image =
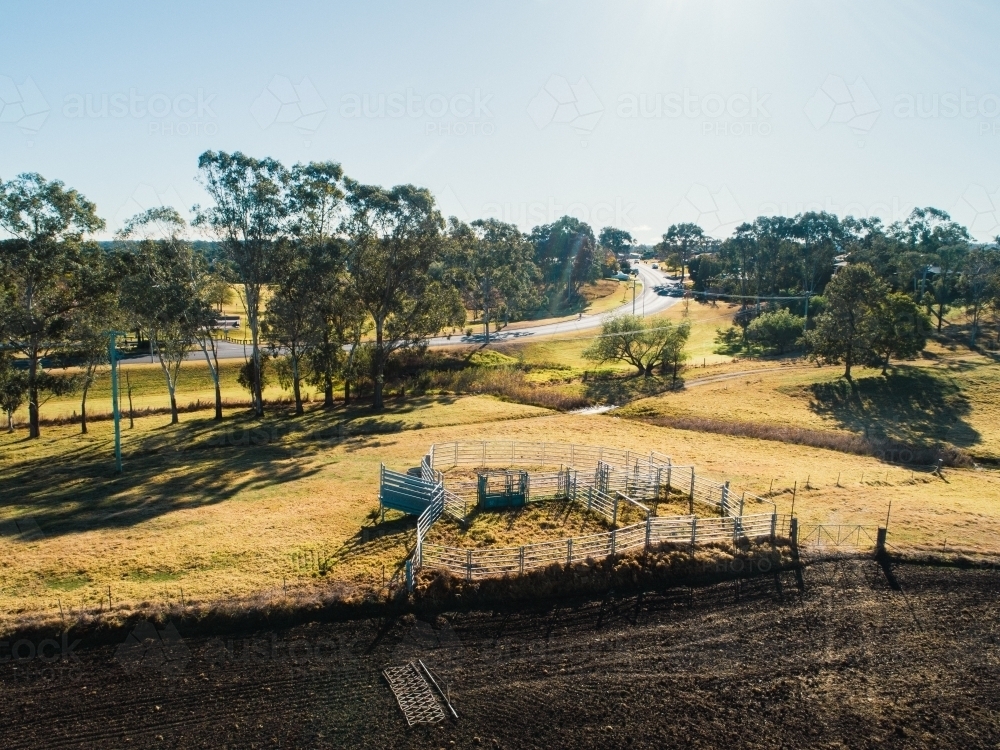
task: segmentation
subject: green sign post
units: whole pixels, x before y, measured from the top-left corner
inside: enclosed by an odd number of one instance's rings
[[[123,470],[122,464],[120,418],[118,384],[118,379],[116,349],[116,337],[119,332],[111,331],[109,343],[109,359],[111,371],[111,382],[114,428],[115,455],[116,473],[121,474]]]

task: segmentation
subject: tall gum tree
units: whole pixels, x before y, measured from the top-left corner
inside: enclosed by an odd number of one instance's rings
[[[290,178],[287,170],[278,161],[269,158],[257,159],[238,152],[231,153],[206,151],[199,158],[200,181],[214,203],[206,207],[195,206],[195,225],[207,229],[220,244],[223,255],[231,264],[243,290],[242,300],[251,334],[253,378],[252,398],[255,415],[263,416],[260,370],[262,366],[260,332],[260,320],[263,287],[275,279],[285,264],[288,209],[286,189]]]
[[[29,438],[40,437],[39,414],[40,392],[57,387],[57,380],[44,371],[43,360],[47,355],[64,347],[75,312],[88,302],[81,289],[82,245],[85,235],[102,229],[105,223],[96,215],[96,207],[78,192],[59,181],[48,181],[34,172],[0,183],[0,228],[11,237],[0,243],[0,330],[4,331],[7,344],[27,360],[27,394],[29,418]]]
[[[410,185],[402,185],[387,189],[346,180],[348,190],[347,201],[350,213],[343,224],[348,243],[347,263],[353,290],[359,304],[372,320],[375,336],[371,346],[374,387],[374,409],[384,408],[384,374],[386,364],[392,352],[421,342],[453,321],[464,322],[464,310],[456,288],[432,275],[432,268],[443,261],[443,220],[429,191]]]

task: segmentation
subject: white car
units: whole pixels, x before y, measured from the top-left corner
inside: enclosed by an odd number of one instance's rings
[[[651,266],[652,269],[657,270],[659,269],[659,267],[657,263],[653,263]]]

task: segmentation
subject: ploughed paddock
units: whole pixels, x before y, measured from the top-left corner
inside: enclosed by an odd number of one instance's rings
[[[156,625],[161,643],[137,655],[131,633],[71,637],[65,654],[58,633],[43,635],[61,645],[32,651],[33,638],[15,648],[21,659],[0,660],[0,734],[4,748],[218,748],[222,747],[539,748],[789,747],[994,748],[1000,741],[1000,695],[995,688],[1000,667],[998,638],[1000,570],[893,564],[892,571],[900,590],[892,590],[876,561],[852,558],[805,565],[801,591],[793,571],[699,588],[678,587],[626,598],[550,602],[534,608],[389,616],[343,622],[305,622],[295,627],[195,634],[185,623]],[[417,660],[433,671],[459,716],[409,728],[381,670]],[[15,646],[0,644],[0,658]]]
[[[770,540],[789,536],[795,520],[777,513],[773,502],[731,489],[729,482],[720,483],[698,475],[693,466],[677,465],[667,456],[652,450],[649,454],[600,446],[509,441],[484,441],[433,444],[418,468],[402,474],[381,466],[379,498],[382,519],[387,508],[417,516],[417,541],[412,555],[406,564],[408,586],[412,589],[414,574],[423,567],[445,570],[468,580],[492,576],[521,574],[557,563],[566,564],[605,557],[662,544],[697,546],[711,543]],[[512,508],[554,499],[569,500],[606,521],[608,531],[540,542],[529,540],[515,547],[472,549],[426,543],[428,529],[445,514],[464,524],[473,513]],[[678,499],[687,505],[687,515],[658,515],[659,505],[676,509]]]

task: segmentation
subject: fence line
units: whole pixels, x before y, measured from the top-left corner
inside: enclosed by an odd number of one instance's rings
[[[875,538],[866,527],[858,525],[822,525],[804,525],[800,528],[798,545],[805,551],[821,553],[825,552],[856,551],[866,549],[874,549],[877,543]]]
[[[646,521],[610,531],[514,547],[478,549],[451,547],[427,543],[422,545],[422,563],[424,567],[441,569],[470,580],[506,574],[512,575],[543,568],[553,564],[571,564],[642,549],[661,543],[691,545],[724,542],[737,542],[742,539],[773,539],[787,532],[789,518],[775,514],[760,514],[741,518],[700,518],[696,516],[648,517]]]

